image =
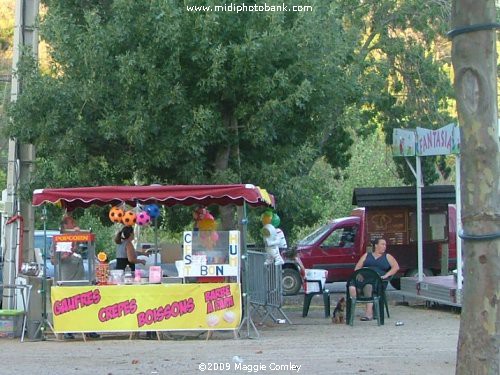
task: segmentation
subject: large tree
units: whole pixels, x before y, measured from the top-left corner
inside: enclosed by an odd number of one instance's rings
[[[427,128],[440,128],[452,120],[449,100],[453,93],[449,76],[449,49],[446,45],[445,34],[450,12],[450,2],[413,0],[393,1],[346,1],[345,8],[354,27],[364,31],[357,55],[358,67],[366,93],[358,103],[364,105],[360,108],[366,124],[381,127],[386,135],[386,143],[392,144],[392,129],[397,128],[406,128],[413,129],[417,126]],[[423,165],[425,183],[429,184],[436,180],[435,158],[424,158]],[[398,170],[408,184],[415,184],[415,179],[403,160],[397,159]]]
[[[295,188],[290,182],[296,176],[307,177],[316,159],[322,156],[334,167],[346,167],[353,133],[370,133],[375,127],[412,126],[410,119],[414,114],[434,121],[441,116],[444,101],[448,93],[441,62],[432,59],[432,44],[440,23],[431,22],[441,10],[438,3],[423,5],[414,0],[392,1],[310,0],[313,12],[189,12],[186,5],[216,4],[211,1],[78,0],[58,1],[46,0],[47,11],[41,22],[41,34],[50,46],[51,64],[49,70],[43,72],[27,62],[19,73],[25,75],[23,94],[12,108],[9,135],[36,145],[38,158],[36,187],[134,183],[209,183],[252,182],[267,187],[279,196],[284,205]]]
[[[362,94],[353,100],[354,104],[344,107],[333,125],[348,128],[363,136],[377,128],[383,131],[388,145],[392,142],[392,128],[414,128],[418,126],[429,128],[439,128],[451,121],[450,99],[453,93],[449,76],[450,64],[449,43],[444,36],[451,9],[450,3],[445,1],[387,1],[371,0],[359,1],[347,0],[335,2],[342,10],[343,30],[356,44],[345,69],[349,74],[352,84],[362,88]],[[350,167],[354,182],[347,180],[342,173],[337,173],[337,182],[325,186],[313,178],[316,172],[306,168],[303,175],[297,175],[289,179],[294,189],[278,185],[279,197],[286,197],[287,206],[284,210],[288,221],[293,220],[295,225],[299,226],[315,224],[313,220],[335,217],[351,210],[349,199],[342,210],[332,209],[331,201],[346,193],[338,184],[354,187],[387,186],[377,178],[359,178],[359,176],[372,176],[375,163],[371,163],[371,159],[367,159],[362,163],[358,163],[356,172]],[[426,185],[437,179],[435,158],[428,157],[422,162]],[[404,162],[397,161],[398,172],[406,184],[416,184],[413,175]],[[334,159],[336,155],[333,149],[331,153],[325,152],[326,160]],[[313,207],[323,207],[324,215],[319,214]],[[447,166],[440,162],[443,175],[447,172]],[[387,178],[387,183],[402,183]],[[355,141],[363,139],[354,136]],[[373,149],[365,154],[370,155]]]
[[[313,153],[317,157],[324,130],[332,121],[334,108],[342,109],[355,89],[345,79],[342,62],[346,54],[337,18],[319,9],[313,16],[303,13],[261,13],[187,12],[180,2],[103,1],[71,2],[47,1],[48,12],[42,23],[42,35],[51,45],[53,62],[50,74],[36,73],[27,79],[24,100],[14,107],[14,125],[18,136],[36,143],[39,155],[47,157],[58,184],[117,182],[136,179],[140,181],[207,182],[247,180],[266,172],[261,170],[262,164],[286,159],[302,145],[314,144]],[[336,142],[340,157],[349,145],[349,137],[341,127],[327,139]],[[250,162],[257,168],[242,168],[241,162]],[[67,156],[58,164],[56,154]]]
[[[286,228],[292,232],[286,232],[292,243],[310,233],[319,225],[335,218],[351,215],[352,207],[353,188],[361,187],[403,186],[403,181],[397,176],[396,165],[391,153],[391,148],[386,146],[381,132],[377,131],[376,133],[363,137],[354,137],[354,143],[349,150],[351,155],[348,166],[344,169],[334,168],[323,158],[317,160],[306,178],[298,177],[292,178],[291,182],[295,188],[287,196],[288,204],[280,212],[285,218],[293,217],[294,227]],[[259,228],[253,228],[256,235]],[[312,217],[314,221],[310,224]]]
[[[457,360],[457,374],[496,375],[500,373],[500,196],[500,144],[498,123],[496,35],[493,26],[497,20],[494,1],[454,0],[453,5],[452,30],[453,44],[453,65],[455,73],[455,88],[457,96],[457,104],[461,133],[462,214],[465,264],[463,298]]]

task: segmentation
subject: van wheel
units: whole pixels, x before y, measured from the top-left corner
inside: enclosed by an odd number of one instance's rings
[[[282,272],[282,286],[284,295],[294,295],[299,292],[302,285],[302,280],[300,275],[298,271],[294,269],[290,268],[285,268]]]

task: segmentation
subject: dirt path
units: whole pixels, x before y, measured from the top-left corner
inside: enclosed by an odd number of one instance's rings
[[[215,332],[211,340],[206,341],[204,334],[200,336],[192,332],[171,334],[160,342],[140,339],[129,341],[127,335],[104,335],[101,339],[84,342],[79,338],[73,341],[57,341],[51,338],[47,341],[21,343],[17,340],[0,339],[0,374],[68,375],[72,374],[111,375],[142,374],[233,374],[248,373],[271,374],[426,374],[438,375],[454,374],[460,314],[446,309],[430,309],[419,306],[390,306],[391,317],[384,326],[378,327],[376,322],[355,322],[354,327],[332,324],[330,319],[325,319],[320,297],[314,298],[308,317],[302,319],[302,296],[286,298],[284,310],[293,324],[276,324],[268,319],[262,325],[255,316],[260,336],[258,339],[234,339],[230,332]],[[332,308],[339,295],[332,294]],[[404,321],[404,326],[396,326],[395,321]],[[392,294],[393,303],[398,296]]]

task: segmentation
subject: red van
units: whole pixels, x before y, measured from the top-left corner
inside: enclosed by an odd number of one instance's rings
[[[371,241],[381,237],[387,240],[387,252],[393,255],[399,263],[400,269],[397,275],[392,279],[391,284],[399,290],[400,276],[415,276],[418,271],[417,251],[416,210],[413,206],[377,206],[366,208],[357,208],[352,211],[351,216],[333,220],[322,226],[296,244],[293,250],[283,254],[285,261],[283,268],[283,289],[285,294],[297,294],[303,283],[304,269],[328,269],[327,282],[346,281],[352,273],[357,262],[364,253],[371,248]],[[456,267],[456,211],[454,205],[432,205],[423,207],[422,219],[423,225],[423,258],[424,274],[429,276],[447,273]]]

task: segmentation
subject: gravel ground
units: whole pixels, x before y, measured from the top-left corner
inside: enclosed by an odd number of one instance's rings
[[[387,318],[384,326],[377,326],[376,321],[364,322],[356,320],[353,327],[342,324],[332,324],[331,320],[325,318],[321,297],[314,297],[308,316],[301,318],[303,296],[286,297],[283,310],[293,324],[278,324],[268,318],[261,322],[262,317],[257,314],[253,314],[259,338],[247,338],[249,324],[244,326],[238,340],[229,332],[216,331],[208,341],[205,334],[196,332],[175,332],[164,334],[162,340],[129,339],[128,335],[104,334],[101,339],[83,341],[80,336],[71,341],[58,341],[51,335],[44,341],[22,343],[13,339],[0,339],[0,374],[68,375],[73,374],[111,375],[140,374],[198,374],[202,372],[216,374],[233,374],[248,373],[271,374],[430,374],[434,375],[455,374],[456,352],[460,317],[457,311],[441,306],[426,306],[411,300],[409,306],[400,305],[402,298],[397,292],[389,292],[391,318]],[[332,293],[332,310],[341,293]],[[405,325],[395,326],[396,321],[402,321]],[[358,318],[363,312],[361,307],[357,312]],[[255,331],[250,329],[251,336],[256,336]]]

